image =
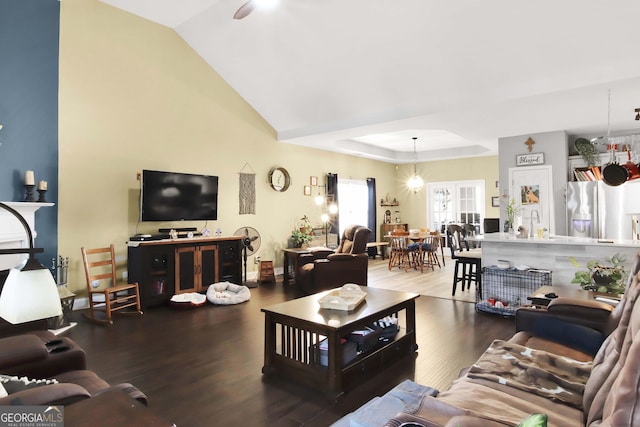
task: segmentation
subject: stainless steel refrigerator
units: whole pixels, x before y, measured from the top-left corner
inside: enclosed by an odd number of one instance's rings
[[[627,214],[625,200],[629,191],[628,184],[617,186],[609,186],[601,181],[591,181],[587,182],[568,182],[566,198],[567,204],[567,229],[570,236],[588,237],[602,239],[626,240],[632,238],[631,216]]]

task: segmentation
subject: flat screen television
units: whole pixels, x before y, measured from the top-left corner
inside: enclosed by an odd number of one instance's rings
[[[140,221],[217,220],[218,192],[218,177],[214,176],[147,170],[142,170],[142,177],[140,207]]]

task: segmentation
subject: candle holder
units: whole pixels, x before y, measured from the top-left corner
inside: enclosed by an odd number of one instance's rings
[[[35,202],[34,190],[35,186],[36,185],[27,185],[25,184],[24,186],[26,191],[25,200],[27,202]]]
[[[38,201],[39,202],[43,203],[46,202],[45,197],[45,193],[46,195],[47,190],[42,189],[38,189],[39,196]]]

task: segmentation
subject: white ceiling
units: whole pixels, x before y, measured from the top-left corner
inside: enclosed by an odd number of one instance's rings
[[[414,162],[412,137],[417,137],[418,161],[497,154],[497,138],[566,129],[570,135],[601,134],[640,130],[640,122],[634,120],[634,109],[640,107],[640,39],[637,32],[640,1],[544,0],[533,2],[506,0],[479,1],[395,0],[281,0],[277,8],[269,11],[257,10],[241,21],[231,17],[246,0],[100,0],[172,28],[278,131],[278,140],[397,163]],[[610,121],[607,93],[611,92]]]

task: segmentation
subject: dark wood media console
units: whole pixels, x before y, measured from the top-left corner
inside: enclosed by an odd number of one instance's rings
[[[147,307],[166,303],[173,295],[188,292],[205,292],[210,284],[222,281],[227,281],[238,284],[242,283],[242,266],[241,255],[242,245],[240,236],[214,238],[187,238],[146,241],[128,241],[128,266],[129,282],[138,282],[142,307]]]

